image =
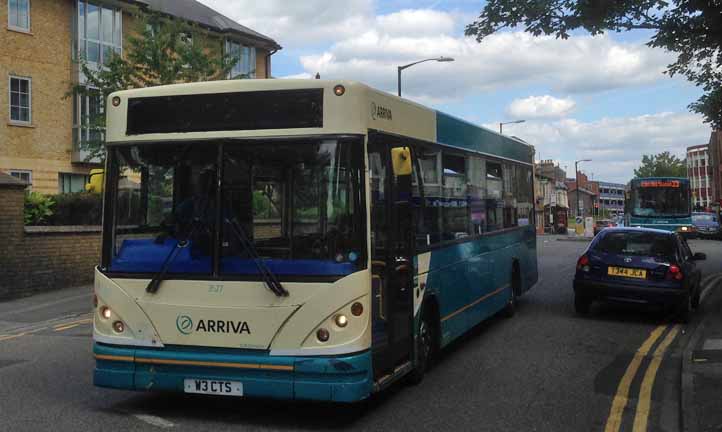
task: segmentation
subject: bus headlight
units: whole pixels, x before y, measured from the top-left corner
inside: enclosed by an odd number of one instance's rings
[[[112,314],[112,312],[110,308],[106,306],[102,306],[100,310],[100,315],[102,318],[107,320],[111,318]]]
[[[335,316],[335,322],[338,327],[343,328],[347,326],[348,324],[348,318],[345,316],[347,315],[339,314]]]

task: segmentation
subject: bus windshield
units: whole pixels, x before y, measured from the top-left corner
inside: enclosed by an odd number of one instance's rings
[[[689,217],[690,211],[689,184],[681,182],[674,187],[657,187],[659,186],[648,187],[640,186],[632,188],[632,216],[643,217]]]
[[[163,268],[164,260],[178,244],[185,245],[166,269],[169,274],[203,274],[227,277],[260,275],[254,257],[259,256],[273,273],[280,276],[340,276],[349,274],[365,266],[365,218],[363,184],[363,148],[360,140],[346,139],[305,140],[177,144],[158,143],[110,148],[115,185],[112,202],[114,226],[111,235],[108,265],[110,272],[153,274]],[[233,228],[239,228],[255,250],[248,250]]]

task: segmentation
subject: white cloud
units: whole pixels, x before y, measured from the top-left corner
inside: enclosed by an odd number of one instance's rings
[[[570,113],[576,106],[576,102],[570,98],[561,99],[548,95],[542,96],[532,96],[522,99],[516,99],[510,104],[507,111],[511,117],[523,119],[544,118],[563,117]]]
[[[373,20],[373,0],[347,0],[339,1],[317,0],[291,1],[285,0],[200,0],[201,2],[246,26],[254,30],[274,38],[283,47],[298,47],[316,43],[325,43],[329,41],[352,36],[368,26]]]
[[[595,173],[595,180],[626,182],[633,176],[633,169],[638,168],[643,154],[655,154],[665,151],[669,151],[681,158],[685,157],[686,147],[709,142],[710,127],[704,125],[700,116],[689,113],[659,113],[632,117],[604,118],[595,121],[585,122],[574,119],[562,119],[551,122],[530,122],[514,125],[513,131],[508,132],[521,138],[534,145],[537,152],[536,159],[550,159],[559,160],[562,167],[567,164],[567,175],[573,176],[574,160],[593,159],[581,165],[580,169],[588,174]],[[498,128],[498,124],[486,124],[491,128]]]
[[[530,84],[545,85],[554,90],[569,93],[594,92],[623,87],[648,84],[660,79],[669,79],[661,74],[671,59],[667,53],[638,44],[626,44],[617,42],[606,36],[581,36],[560,40],[550,37],[534,37],[522,32],[508,32],[489,36],[481,45],[472,39],[443,34],[399,35],[386,33],[380,25],[338,42],[323,52],[301,57],[301,65],[309,73],[321,72],[324,77],[341,77],[358,79],[389,91],[395,87],[395,67],[406,62],[443,55],[455,58],[455,63],[422,65],[404,73],[404,93],[416,98],[423,97],[449,100],[468,95],[469,90],[487,91],[514,85]]]

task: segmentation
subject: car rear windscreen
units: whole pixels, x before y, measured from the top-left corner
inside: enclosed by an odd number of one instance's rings
[[[649,256],[673,260],[675,256],[675,245],[673,239],[670,235],[641,232],[615,232],[608,233],[597,242],[594,250],[601,252],[618,255],[626,255]]]
[[[159,133],[174,133],[305,128],[323,128],[323,89],[302,89],[300,90],[286,90],[199,94],[136,98],[130,98],[128,102],[127,127],[126,134],[133,135]]]

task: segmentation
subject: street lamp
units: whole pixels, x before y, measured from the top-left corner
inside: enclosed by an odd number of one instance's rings
[[[402,66],[397,66],[398,72],[398,77],[397,81],[398,89],[398,96],[401,97],[401,72],[405,69],[421,63],[430,61],[445,62],[452,62],[456,59],[449,57],[442,56],[437,58],[431,58],[418,61]]]
[[[580,211],[580,198],[579,191],[580,187],[578,179],[578,164],[582,162],[588,162],[593,161],[590,159],[586,159],[582,160],[579,160],[575,161],[575,177],[576,187],[577,209],[577,217],[581,216]]]
[[[504,122],[500,122],[499,125],[499,133],[502,134],[503,129],[503,125],[510,124],[518,124],[523,123],[526,121],[524,120],[515,120],[517,121]]]

